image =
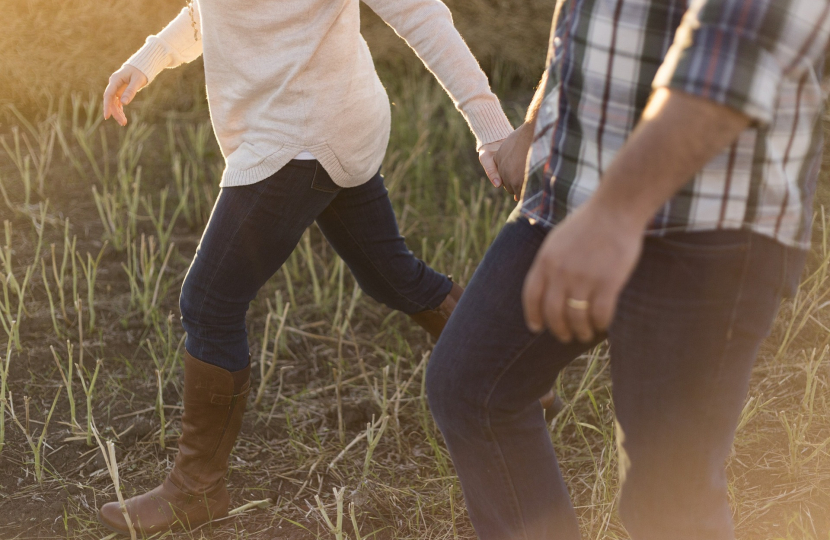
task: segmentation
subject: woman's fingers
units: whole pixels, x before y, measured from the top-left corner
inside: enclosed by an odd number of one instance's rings
[[[139,75],[132,76],[128,85],[120,97],[120,101],[122,105],[128,105],[132,101],[139,90],[143,87],[145,83]]]
[[[120,96],[126,90],[129,80],[125,80],[121,71],[115,73],[111,76],[108,84],[105,90],[103,98],[104,120],[112,117],[122,126],[126,124],[126,118],[121,105]]]
[[[116,87],[115,86],[112,78],[111,78],[105,90],[103,97],[103,110],[104,120],[108,119],[112,116],[113,112],[113,104],[115,96]]]
[[[489,179],[494,187],[498,188],[502,186],[502,181],[499,174],[498,169],[494,160],[494,152],[484,151],[480,153],[480,161]]]
[[[103,98],[103,111],[105,120],[112,116],[121,126],[127,125],[127,119],[122,106],[129,104],[134,98],[138,91],[146,85],[148,81],[147,77],[139,70],[131,66],[124,66],[110,77],[109,82],[105,90]]]
[[[497,188],[501,187],[503,183],[499,170],[497,157],[497,153],[502,144],[502,141],[496,141],[483,145],[479,151],[479,159],[491,183]]]

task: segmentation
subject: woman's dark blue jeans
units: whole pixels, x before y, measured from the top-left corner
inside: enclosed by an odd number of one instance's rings
[[[747,231],[713,231],[646,238],[641,260],[621,296],[609,334],[611,366],[621,484],[619,511],[633,540],[732,540],[733,530],[728,500],[725,466],[748,387],[750,373],[761,341],[769,332],[782,297],[793,291],[804,263],[804,252]],[[579,540],[577,518],[558,466],[551,439],[538,400],[550,389],[560,370],[595,344],[562,344],[549,333],[533,334],[526,328],[520,301],[523,281],[547,231],[519,216],[509,220],[479,266],[434,350],[426,376],[431,411],[442,432],[460,478],[472,522],[481,540]]]
[[[339,188],[317,161],[294,160],[266,180],[251,185],[222,188],[183,285],[180,300],[182,322],[187,334],[185,347],[192,356],[231,371],[243,369],[248,363],[248,345],[245,318],[249,305],[260,289],[288,258],[309,226],[315,221],[333,248],[346,263],[360,286],[369,296],[393,309],[409,314],[437,308],[451,290],[452,284],[449,278],[434,271],[409,250],[400,234],[388,194],[380,174],[357,188]]]

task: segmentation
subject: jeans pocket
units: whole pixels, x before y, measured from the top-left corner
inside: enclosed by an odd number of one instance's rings
[[[669,250],[675,252],[684,252],[691,255],[724,254],[731,252],[737,252],[746,251],[751,244],[751,232],[740,230],[721,230],[717,231],[711,231],[672,233],[662,236],[651,238],[653,244],[659,249]]]
[[[313,190],[329,193],[338,193],[342,188],[335,183],[325,169],[319,162],[315,162],[316,164],[311,186]]]

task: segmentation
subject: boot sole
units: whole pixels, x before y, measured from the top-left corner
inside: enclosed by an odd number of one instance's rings
[[[227,513],[225,516],[217,517],[210,521],[188,529],[182,525],[180,521],[175,522],[172,526],[166,529],[158,531],[147,536],[145,532],[136,529],[136,534],[138,538],[145,538],[149,539],[166,532],[189,531],[194,531],[206,525],[209,525],[215,521],[220,520],[227,517]],[[131,536],[129,530],[120,530],[105,522],[101,517],[100,510],[97,513],[98,523],[109,531],[127,537]]]

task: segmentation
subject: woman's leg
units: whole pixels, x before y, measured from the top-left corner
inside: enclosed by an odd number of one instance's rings
[[[250,387],[248,351],[245,317],[250,302],[261,287],[288,257],[306,228],[335,195],[320,178],[329,178],[315,162],[293,162],[269,178],[254,185],[222,189],[182,289],[181,304],[183,324],[187,332],[182,427],[174,467],[162,485],[149,492],[125,501],[130,517],[139,534],[150,535],[175,527],[192,528],[227,514],[229,498],[225,484],[228,460],[240,428]],[[109,503],[100,508],[99,517],[104,526],[126,534],[128,529],[118,503]]]
[[[240,370],[248,364],[248,345],[245,318],[250,303],[264,284],[289,257],[307,228],[336,195],[339,188],[329,189],[330,178],[316,161],[293,161],[270,178],[252,185],[228,188],[222,190],[183,285],[180,303],[183,325],[187,333],[186,350],[196,358],[232,371]]]
[[[381,175],[377,175],[364,185],[342,190],[317,218],[318,225],[335,250],[347,264],[359,285],[372,298],[392,308],[411,315],[438,308],[447,297],[453,287],[451,280],[446,276],[437,272],[415,256],[408,248],[398,229],[396,218]]]

